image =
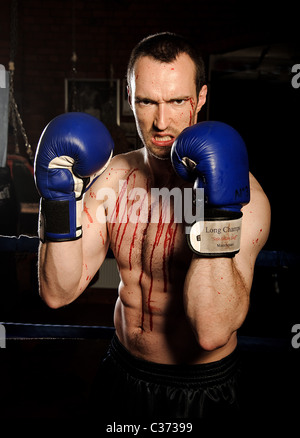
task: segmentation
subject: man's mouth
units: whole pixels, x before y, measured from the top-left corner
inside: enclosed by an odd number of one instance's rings
[[[156,135],[152,137],[152,143],[156,146],[172,146],[173,142],[175,141],[175,137],[174,137],[170,135]]]

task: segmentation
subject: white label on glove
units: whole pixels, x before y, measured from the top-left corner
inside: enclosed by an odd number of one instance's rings
[[[76,201],[76,237],[80,237],[82,234],[82,218],[81,220],[82,214],[82,203],[83,205],[82,199]]]
[[[234,219],[197,222],[191,227],[189,236],[187,235],[189,245],[194,252],[200,255],[209,256],[219,255],[238,252],[240,248],[240,243],[242,219],[242,218]]]

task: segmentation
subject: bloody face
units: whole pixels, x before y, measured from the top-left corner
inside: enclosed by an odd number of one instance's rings
[[[196,93],[195,72],[195,65],[189,56],[184,53],[178,56],[175,61],[168,63],[162,63],[148,56],[142,57],[137,60],[130,82],[129,98],[134,114],[139,135],[148,152],[158,158],[163,159],[169,158],[171,148],[174,141],[183,129],[196,123],[198,114],[206,99],[206,86],[202,87],[198,97]]]

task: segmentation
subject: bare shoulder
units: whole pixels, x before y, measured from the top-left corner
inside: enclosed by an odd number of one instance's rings
[[[104,173],[99,177],[94,186],[95,188],[99,188],[105,186],[112,186],[121,179],[125,179],[130,171],[134,169],[140,169],[143,165],[144,159],[143,150],[139,148],[138,150],[132,151],[122,154],[117,155],[112,158]]]
[[[113,157],[108,168],[117,168],[115,169],[122,168],[123,165],[125,169],[129,169],[133,167],[139,166],[143,163],[144,159],[143,149],[139,149],[137,150],[131,151],[126,153],[120,154]]]
[[[242,208],[243,216],[241,242],[241,248],[240,252],[237,256],[237,259],[243,259],[248,262],[250,261],[254,264],[258,254],[265,244],[268,238],[270,230],[271,214],[271,210],[269,201],[263,189],[254,176],[250,173],[250,202]]]
[[[250,202],[242,209],[245,220],[249,220],[255,224],[259,224],[264,225],[265,231],[269,235],[270,220],[271,210],[269,201],[262,187],[254,176],[250,173]]]

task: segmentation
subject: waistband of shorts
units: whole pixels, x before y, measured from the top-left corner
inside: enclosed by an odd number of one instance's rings
[[[189,386],[193,385],[200,386],[204,388],[214,385],[219,385],[226,382],[237,373],[239,368],[240,356],[237,349],[221,360],[213,362],[201,364],[185,364],[179,365],[167,364],[163,364],[147,361],[133,356],[121,343],[116,335],[113,336],[109,350],[110,355],[121,368],[132,376],[139,379],[155,383],[164,384],[169,384],[178,386]]]

